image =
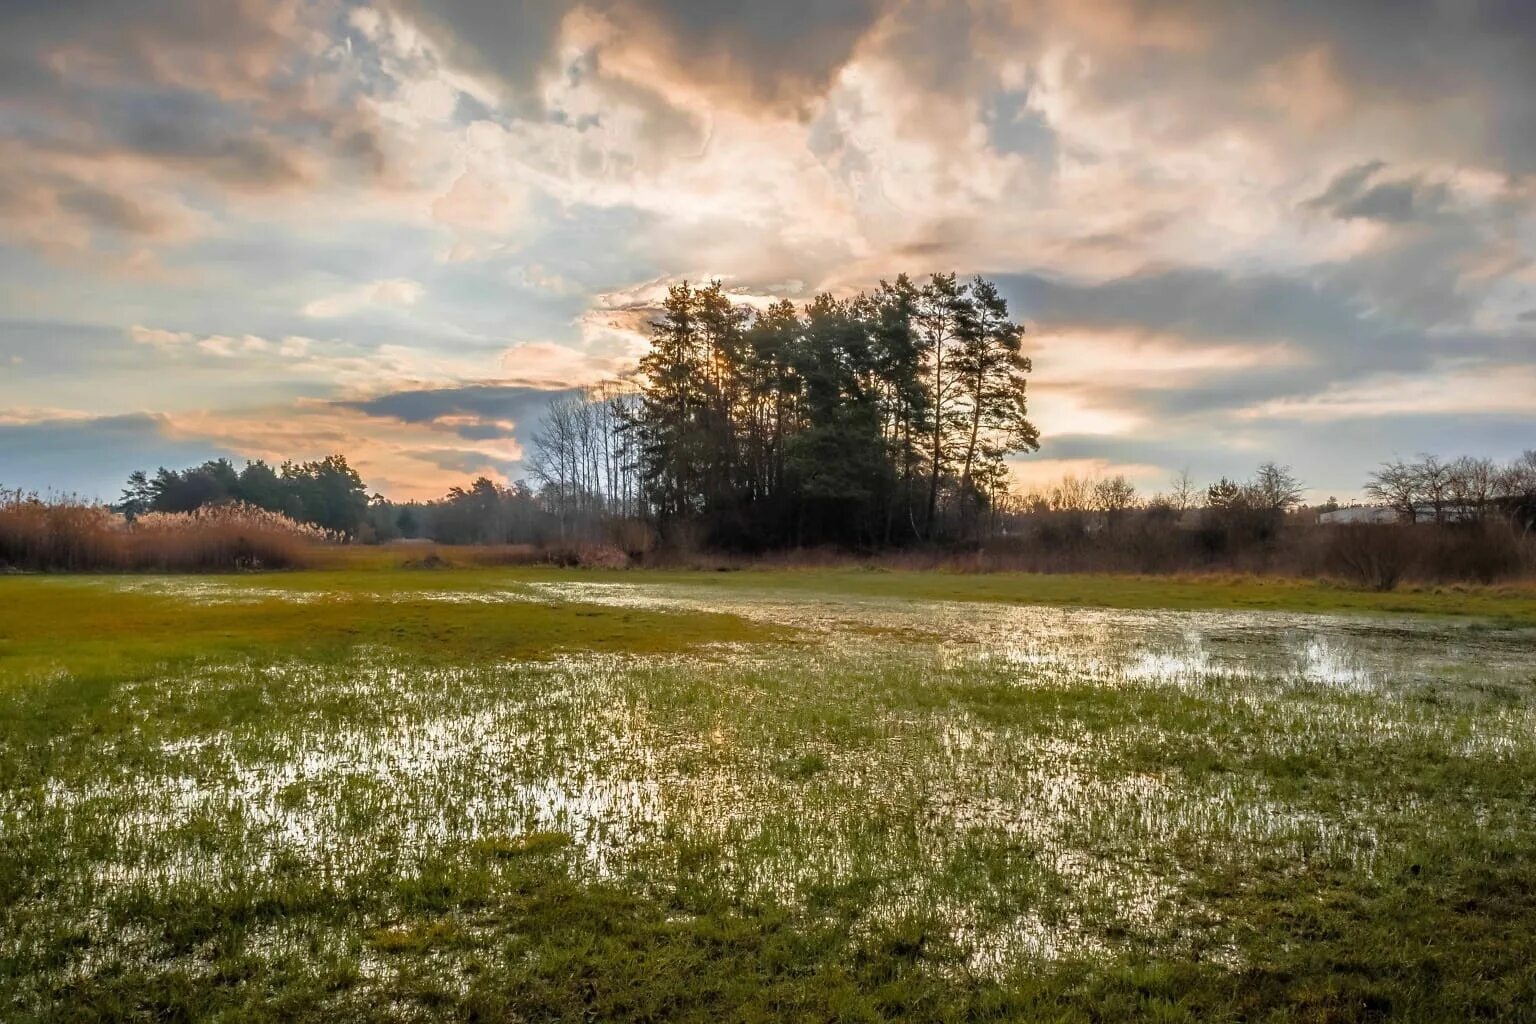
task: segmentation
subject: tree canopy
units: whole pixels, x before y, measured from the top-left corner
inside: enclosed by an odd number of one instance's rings
[[[642,494],[663,529],[689,523],[703,528],[714,543],[742,547],[831,542],[869,546],[961,536],[971,531],[1006,486],[1006,457],[1038,448],[1038,433],[1027,416],[1026,377],[1032,367],[1022,352],[1023,328],[1010,319],[1006,302],[992,283],[936,273],[922,286],[903,276],[850,299],[821,294],[801,309],[786,299],[760,311],[732,303],[719,282],[696,288],[685,282],[671,288],[652,333],[652,349],[640,362],[640,401],[630,418]]]

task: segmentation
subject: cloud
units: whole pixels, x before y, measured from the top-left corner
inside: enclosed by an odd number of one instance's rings
[[[429,424],[443,428],[469,441],[526,437],[553,400],[578,393],[577,389],[546,389],[521,385],[489,384],[470,384],[454,387],[397,391],[366,399],[337,402],[338,407],[357,411],[370,416],[411,424]]]
[[[468,403],[481,386],[546,393],[624,375],[641,351],[666,282],[720,276],[741,302],[861,290],[894,273],[950,269],[996,277],[1031,330],[1033,407],[1051,445],[1119,444],[1168,432],[1164,448],[1060,454],[1120,466],[1161,465],[1201,435],[1219,460],[1288,444],[1277,423],[1317,440],[1325,424],[1398,418],[1393,394],[1428,402],[1441,381],[1466,413],[1481,387],[1505,403],[1532,363],[1530,323],[1536,296],[1536,30],[1530,5],[1500,3],[1142,0],[842,0],[749,5],[692,1],[266,0],[219,5],[182,0],[12,5],[0,50],[0,281],[0,407],[161,408],[188,434],[264,451],[358,445],[384,481],[446,483],[445,459],[512,470],[536,409],[446,408],[424,421],[334,405],[428,392]],[[1359,428],[1339,436],[1361,462],[1393,440]]]
[[[243,195],[254,199],[315,185],[328,174],[378,176],[384,162],[377,126],[355,86],[343,83],[332,56],[316,43],[327,26],[326,6],[279,0],[213,5],[193,0],[94,1],[88,4],[7,4],[0,53],[0,108],[6,118],[8,139],[0,149],[0,187],[10,240],[34,247],[54,259],[122,268],[149,258],[124,246],[182,244],[204,226],[198,209],[211,195],[220,201]]]
[[[127,332],[134,345],[154,353],[163,363],[157,367],[163,372],[170,367],[241,372],[247,390],[262,380],[321,383],[329,393],[375,394],[403,387],[457,381],[495,368],[495,361],[440,354],[396,343],[368,346],[337,339],[319,339],[298,335],[270,338],[252,334],[238,335],[207,334],[136,325]]]
[[[467,73],[498,83],[506,90],[505,98],[514,102],[528,102],[543,72],[550,67],[560,26],[569,11],[570,4],[540,0],[516,0],[500,3],[489,0],[388,0],[386,8],[403,18],[433,42],[445,60]]]
[[[439,469],[460,475],[465,479],[482,476],[499,477],[510,480],[521,468],[521,461],[492,457],[478,451],[446,448],[409,451],[405,454],[414,459],[431,464]]]
[[[1342,171],[1330,183],[1324,192],[1302,204],[1307,208],[1327,212],[1342,220],[1360,219],[1399,223],[1429,219],[1439,214],[1449,200],[1449,188],[1443,183],[1428,183],[1420,176],[1373,183],[1372,179],[1386,166],[1383,162],[1373,160]]]
[[[137,344],[144,345],[164,353],[177,354],[192,350],[204,354],[222,358],[256,357],[269,356],[281,359],[300,359],[308,355],[315,342],[311,339],[297,336],[290,336],[277,341],[250,334],[238,336],[216,335],[198,336],[190,332],[180,332],[135,325],[129,329],[129,336]]]
[[[174,437],[166,417],[146,413],[100,417],[54,411],[49,416],[18,422],[0,418],[0,486],[72,494],[115,501],[128,474],[137,469],[152,469],[159,465],[184,466],[232,454],[228,449],[207,441]]]
[[[390,9],[431,39],[446,61],[468,74],[497,83],[506,102],[525,111],[541,109],[539,92],[544,80],[557,74],[559,45],[572,17],[599,18],[609,25],[603,57],[623,65],[649,64],[663,72],[757,104],[792,108],[822,93],[882,12],[877,0],[790,0],[775,4],[722,4],[700,0],[598,0],[582,5],[566,2],[499,2],[495,0],[390,0]]]
[[[1191,431],[1213,449],[1225,448],[1267,421],[1329,421],[1367,415],[1394,416],[1416,407],[1425,413],[1517,411],[1530,405],[1525,396],[1534,386],[1528,340],[1516,333],[1470,330],[1449,332],[1400,321],[1321,272],[1305,276],[1270,274],[1248,276],[1186,268],[1151,272],[1100,282],[1065,281],[1033,276],[1005,276],[999,281],[1015,312],[1025,317],[1031,329],[1025,340],[1035,365],[1031,404],[1049,457],[1063,457],[1062,436],[1133,438],[1148,432]]]
[[[335,318],[374,308],[399,309],[415,305],[423,296],[425,289],[420,283],[413,280],[397,278],[370,282],[346,291],[312,300],[303,306],[304,315],[314,318]]]

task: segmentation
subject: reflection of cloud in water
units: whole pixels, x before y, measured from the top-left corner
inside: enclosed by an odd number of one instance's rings
[[[239,663],[123,686],[115,710],[126,722],[177,716],[189,700],[215,701],[254,682],[280,702],[284,714],[146,745],[124,738],[125,759],[110,774],[49,778],[35,810],[10,796],[0,812],[61,821],[64,835],[110,819],[114,831],[73,884],[82,908],[131,886],[214,888],[297,864],[342,892],[359,879],[409,871],[425,857],[546,830],[570,835],[575,869],[663,894],[685,880],[742,903],[775,902],[812,912],[856,881],[859,928],[913,914],[939,914],[978,970],[1003,970],[1020,959],[1099,955],[1131,937],[1156,949],[1198,918],[1223,957],[1222,924],[1191,893],[1189,863],[1325,862],[1342,870],[1372,871],[1385,841],[1379,823],[1411,821],[1422,810],[1409,798],[1383,809],[1368,789],[1343,789],[1332,808],[1306,807],[1242,764],[1202,764],[1256,749],[1276,758],[1389,740],[1430,745],[1450,756],[1511,758],[1536,744],[1536,719],[1527,703],[1466,713],[1408,697],[1472,677],[1479,685],[1526,684],[1536,667],[1530,632],[1477,632],[1435,623],[1264,613],[1130,611],[721,592],[710,588],[619,583],[540,583],[472,594],[430,592],[432,601],[568,600],[647,608],[720,611],[807,630],[812,642],[711,649],[706,657],[571,656],[541,664],[430,667],[367,649],[344,666],[288,661]],[[1035,698],[1034,715],[992,722],[966,695],[990,689]],[[182,595],[198,601],[268,599],[284,592],[199,581]],[[1166,695],[1186,718],[1116,714],[1136,698]],[[208,847],[203,835],[241,837]]]
[[[911,640],[933,643],[960,657],[1014,664],[1045,681],[1161,683],[1191,685],[1272,677],[1346,689],[1393,688],[1465,673],[1470,664],[1481,678],[1528,678],[1536,630],[1476,631],[1431,618],[1305,614],[1282,612],[1134,610],[873,598],[843,598],[780,592],[742,593],[679,585],[571,582],[528,584],[529,589],[552,598],[629,607],[714,611],[838,635],[844,645],[861,643],[857,630],[876,630],[861,640],[872,647],[893,645],[905,632]]]

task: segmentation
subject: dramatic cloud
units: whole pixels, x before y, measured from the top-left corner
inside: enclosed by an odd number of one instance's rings
[[[690,0],[158,0],[0,6],[0,412],[13,441],[0,450],[0,482],[114,479],[145,462],[134,450],[298,457],[342,449],[366,466],[372,487],[425,496],[478,472],[515,479],[533,427],[550,396],[631,373],[669,281],[718,277],[741,303],[856,292],[900,271],[991,275],[1029,328],[1033,408],[1046,442],[1030,473],[1121,468],[1149,485],[1175,469],[1233,474],[1270,455],[1296,464],[1316,489],[1351,495],[1373,461],[1418,448],[1504,456],[1536,442],[1536,413],[1521,408],[1536,358],[1536,6],[1504,0],[1262,0],[1238,5],[1207,0],[827,0],[748,4]]]
[[[703,0],[595,0],[586,4],[545,0],[506,3],[499,0],[390,0],[390,8],[429,37],[450,64],[469,74],[497,83],[515,107],[533,101],[547,76],[558,73],[558,50],[570,21],[601,22],[607,26],[600,52],[625,65],[640,62],[664,66],[667,73],[769,105],[798,104],[823,92],[850,57],[857,42],[873,24],[882,6],[875,0],[793,0],[772,4],[725,4]]]

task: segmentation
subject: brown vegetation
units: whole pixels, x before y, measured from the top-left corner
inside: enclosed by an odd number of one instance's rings
[[[307,567],[315,562],[314,548],[332,538],[324,530],[294,522],[279,514],[240,504],[208,506],[186,513],[150,513],[131,522],[101,505],[68,498],[45,498],[21,492],[0,492],[0,567],[38,571],[218,571]]]
[[[698,545],[659,544],[654,538],[633,547],[600,540],[498,545],[438,545],[422,542],[351,548],[339,553],[344,564],[442,568],[538,565],[603,569],[642,568],[708,571],[869,568],[960,573],[1021,572],[1051,574],[1090,573],[1150,576],[1260,576],[1332,580],[1349,587],[1388,591],[1402,584],[1487,584],[1536,578],[1536,535],[1527,536],[1503,522],[1452,524],[1357,524],[1326,526],[1310,522],[1306,514],[1291,515],[1268,527],[1223,523],[1207,510],[1194,511],[1181,522],[1161,513],[1130,509],[1111,526],[1094,517],[1038,513],[1012,520],[1010,533],[971,546],[938,545],[861,553],[834,546],[782,549],[756,553],[729,552]],[[639,523],[620,521],[621,531],[632,544]]]

